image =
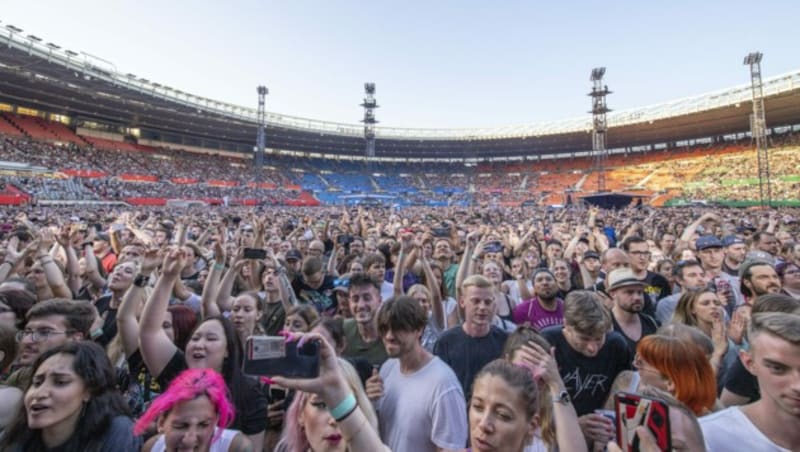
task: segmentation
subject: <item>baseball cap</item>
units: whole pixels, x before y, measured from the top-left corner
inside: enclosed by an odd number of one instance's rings
[[[723,247],[728,247],[737,244],[745,244],[745,241],[735,235],[729,235],[727,236],[726,236],[722,239],[722,243]]]
[[[715,236],[711,235],[706,235],[698,238],[695,243],[695,249],[698,251],[711,248],[722,248],[723,246],[722,242]]]
[[[290,249],[286,254],[285,259],[286,261],[293,260],[302,260],[302,254],[299,250],[295,249]]]
[[[645,282],[637,278],[630,268],[617,268],[610,272],[608,276],[609,286],[607,291],[611,291],[621,287],[632,286],[645,286]]]
[[[594,251],[586,251],[583,256],[583,259],[600,259],[600,254]]]

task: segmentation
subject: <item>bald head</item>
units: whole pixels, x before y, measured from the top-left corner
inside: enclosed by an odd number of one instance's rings
[[[601,264],[602,268],[607,274],[618,268],[630,267],[630,258],[624,251],[618,248],[610,248],[605,251],[601,257]]]

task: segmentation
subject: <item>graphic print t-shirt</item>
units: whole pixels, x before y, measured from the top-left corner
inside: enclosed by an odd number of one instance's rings
[[[605,343],[596,356],[588,357],[574,350],[567,342],[563,333],[563,327],[551,327],[542,331],[543,336],[555,347],[555,355],[559,368],[559,372],[571,397],[578,416],[590,413],[597,409],[601,409],[609,395],[614,380],[619,373],[625,370],[630,370],[633,359],[633,355],[622,336],[615,332],[607,333]]]

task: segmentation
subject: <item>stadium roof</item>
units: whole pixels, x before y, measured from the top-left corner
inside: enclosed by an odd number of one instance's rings
[[[0,28],[0,101],[29,107],[86,120],[140,128],[150,136],[168,141],[189,137],[200,145],[214,149],[232,149],[248,153],[254,146],[257,125],[255,109],[200,97],[129,74],[119,73],[112,63],[81,53],[72,52],[8,28]],[[591,117],[588,113],[581,118],[536,124],[489,128],[453,129],[421,129],[376,127],[376,156],[391,158],[499,158],[568,154],[591,151]],[[749,117],[752,110],[750,85],[744,85],[652,106],[608,113],[608,148],[623,148],[749,132]],[[364,155],[363,126],[295,117],[267,112],[267,147],[275,149],[359,157]],[[770,127],[800,124],[800,70],[764,80],[764,89],[767,123]]]

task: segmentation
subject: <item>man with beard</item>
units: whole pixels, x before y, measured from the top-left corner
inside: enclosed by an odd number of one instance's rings
[[[619,373],[625,370],[630,370],[633,356],[624,339],[619,333],[612,331],[612,319],[596,294],[589,291],[573,291],[566,297],[564,312],[564,325],[545,329],[541,333],[555,349],[555,357],[561,376],[578,415],[583,434],[589,442],[605,444],[614,437],[614,426],[612,421],[593,411],[602,408],[611,391],[613,382]]]
[[[347,357],[363,357],[373,366],[380,366],[387,358],[386,351],[379,334],[377,324],[377,313],[382,301],[380,294],[380,282],[362,273],[356,273],[349,279],[349,290],[348,294],[350,307],[353,318],[345,320],[343,326],[346,342],[346,346],[342,354]]]
[[[427,313],[413,297],[400,296],[383,303],[378,314],[378,329],[389,358],[380,369],[380,376],[371,378],[366,387],[367,393],[373,401],[379,416],[380,436],[393,452],[435,452],[439,450],[461,450],[467,442],[468,434],[465,397],[458,380],[450,367],[439,358],[429,353],[421,344],[421,337],[427,323]]]
[[[464,310],[465,321],[462,325],[451,328],[441,335],[434,346],[434,353],[453,369],[461,385],[467,401],[470,397],[472,381],[482,367],[491,361],[501,356],[507,333],[492,325],[496,309],[493,284],[481,275],[472,275],[464,280],[462,284],[461,297],[458,301],[460,308]]]
[[[758,296],[770,293],[779,293],[781,289],[781,282],[773,266],[768,262],[760,260],[747,261],[743,264],[740,269],[741,292],[750,300],[757,298]]]
[[[611,318],[614,330],[622,335],[631,351],[635,352],[638,341],[647,335],[655,333],[658,327],[657,322],[651,317],[641,312],[644,305],[644,283],[637,278],[630,269],[620,268],[611,272],[609,276],[609,286],[608,291],[614,303]]]
[[[563,300],[557,297],[558,289],[554,276],[548,269],[538,269],[533,276],[534,288],[534,298],[524,301],[514,309],[512,318],[515,324],[532,326],[540,331],[546,327],[561,325],[563,322]]]
[[[751,236],[752,244],[752,249],[768,253],[774,258],[779,256],[780,252],[780,243],[777,239],[774,234],[766,231],[757,231]]]

